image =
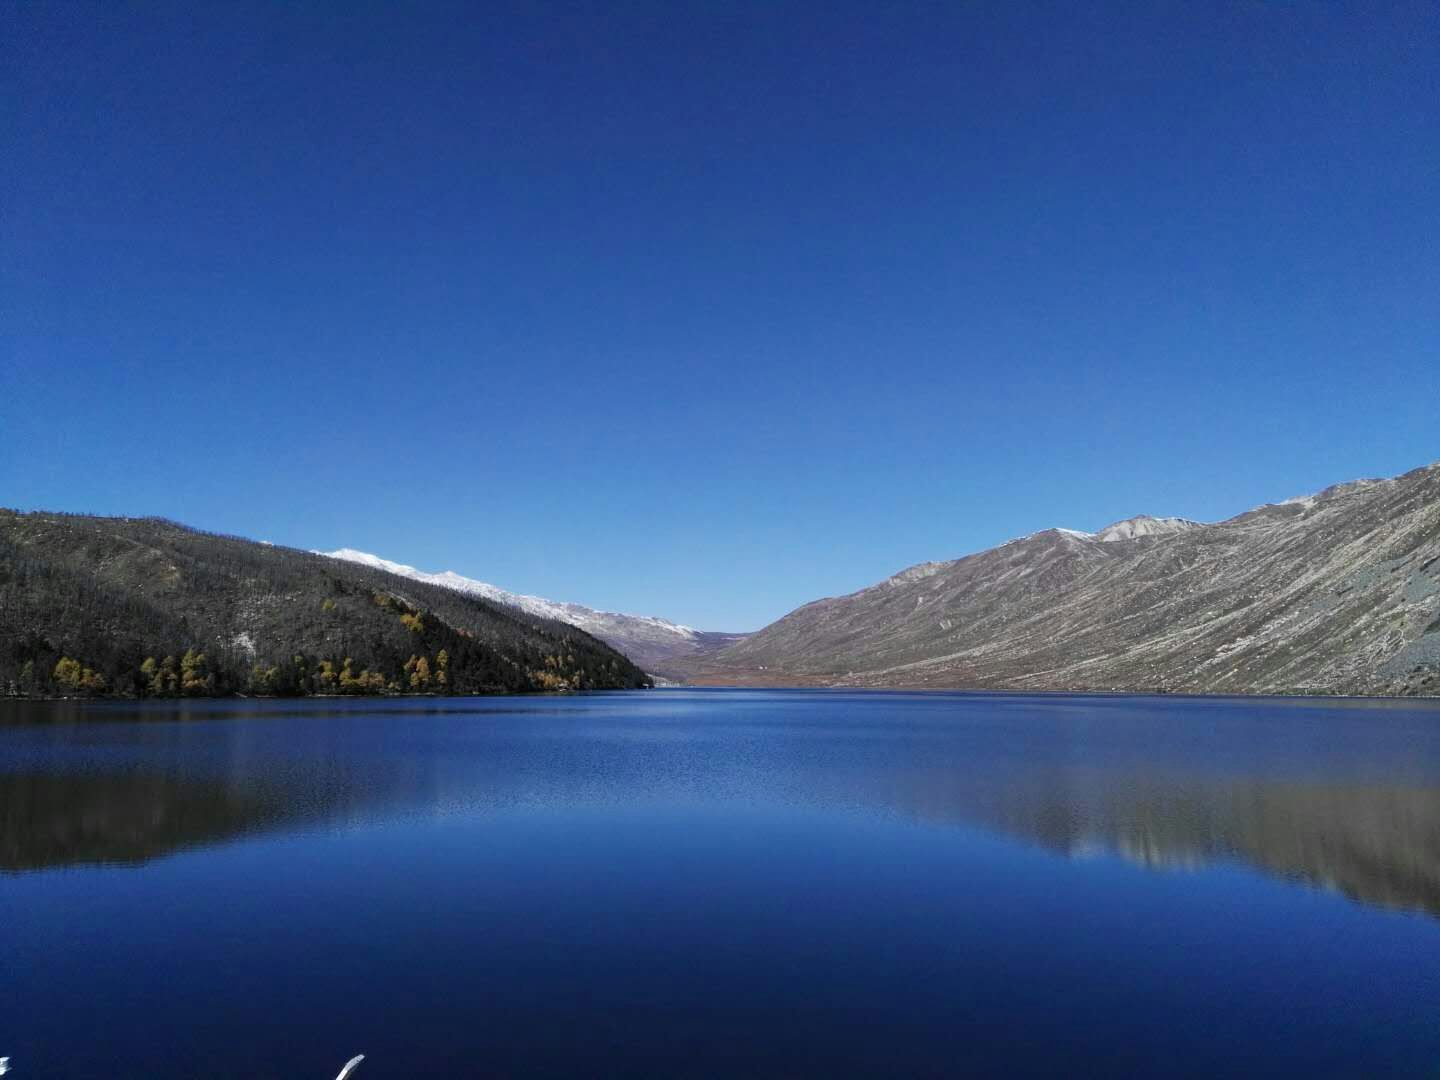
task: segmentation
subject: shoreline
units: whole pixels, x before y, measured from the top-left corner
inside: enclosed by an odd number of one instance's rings
[[[587,694],[665,691],[767,691],[773,692],[964,695],[1018,697],[1174,698],[1185,700],[1292,700],[1440,703],[1440,694],[1369,694],[1321,690],[1255,691],[1168,690],[1159,688],[1071,689],[1049,688],[898,686],[853,686],[822,683],[746,683],[698,682],[662,686],[523,691],[502,691],[462,694],[413,693],[274,695],[233,694],[160,697],[56,695],[20,696],[0,696],[0,703],[65,702],[81,704],[167,702],[352,700],[356,701],[410,699],[461,700],[469,698],[492,698],[567,697]]]

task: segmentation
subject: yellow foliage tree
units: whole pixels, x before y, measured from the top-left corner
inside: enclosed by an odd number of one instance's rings
[[[57,663],[52,676],[63,691],[71,693],[103,693],[108,685],[103,675],[85,666],[78,660],[68,657],[63,657]]]
[[[151,682],[150,692],[157,695],[174,694],[178,686],[175,657],[167,655],[161,662]]]
[[[214,687],[214,675],[208,671],[208,661],[205,653],[198,653],[188,648],[180,663],[181,675],[180,689],[187,695],[198,695],[212,692]]]
[[[78,661],[68,657],[63,657],[57,663],[53,672],[53,678],[62,690],[69,692],[78,692],[82,681],[82,666]]]

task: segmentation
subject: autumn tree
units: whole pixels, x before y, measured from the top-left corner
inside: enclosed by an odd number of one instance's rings
[[[178,687],[178,678],[176,670],[176,662],[173,656],[167,655],[153,671],[148,689],[149,693],[156,696],[162,696],[174,694]]]
[[[193,649],[187,649],[180,663],[180,688],[185,695],[203,695],[211,693],[214,688],[214,675],[209,672],[207,656],[203,653],[198,653]]]
[[[103,693],[107,688],[106,680],[101,674],[85,666],[78,660],[68,657],[63,657],[57,663],[53,673],[54,680],[63,691],[71,693]]]

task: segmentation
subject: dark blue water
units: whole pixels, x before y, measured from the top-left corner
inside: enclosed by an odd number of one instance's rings
[[[662,691],[560,698],[106,705],[0,704],[0,1047],[16,1077],[332,1077],[351,1054],[368,1055],[356,1078],[471,1075],[782,1076],[1021,1074],[1370,1076],[1432,1074],[1440,1067],[1440,707],[1427,704],[826,692]]]

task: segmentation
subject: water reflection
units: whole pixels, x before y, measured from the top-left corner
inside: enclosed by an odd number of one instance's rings
[[[1356,901],[1440,915],[1440,788],[1430,772],[1398,769],[1404,745],[1386,745],[1393,734],[1372,725],[1358,744],[1348,729],[1332,729],[1323,746],[1346,749],[1342,760],[1294,743],[1296,731],[1313,729],[1313,714],[1282,722],[1251,720],[1243,766],[1229,755],[1238,730],[1209,727],[1199,743],[1193,716],[1166,730],[1149,718],[1142,734],[1116,723],[1077,736],[1076,719],[1047,712],[1028,726],[942,723],[926,713],[903,725],[848,702],[842,719],[759,710],[727,723],[696,724],[688,698],[679,712],[658,707],[648,715],[612,702],[476,706],[449,702],[442,710],[389,705],[359,711],[333,705],[269,724],[276,714],[207,710],[213,724],[86,724],[0,729],[0,818],[0,871],[19,872],[88,864],[138,864],[179,850],[312,826],[346,827],[404,814],[488,814],[501,807],[645,804],[658,816],[678,802],[800,806],[847,813],[886,814],[984,829],[1077,859],[1108,852],[1155,869],[1193,868],[1233,859],[1288,881],[1336,890]],[[1369,745],[1372,758],[1356,763],[1356,745]]]
[[[1109,853],[1156,870],[1195,870],[1219,860],[1237,860],[1295,883],[1336,890],[1358,902],[1440,915],[1440,789],[1256,778],[1198,777],[1122,771],[1016,775],[987,782],[955,783],[955,776],[926,771],[886,788],[894,806],[923,819],[976,826],[1041,846],[1074,859]]]
[[[181,778],[159,772],[131,771],[112,773],[53,774],[38,772],[11,773],[0,777],[0,871],[15,872],[78,864],[139,864],[183,848],[239,837],[302,820],[307,804],[287,798],[282,791],[259,784],[235,785],[213,780]]]

